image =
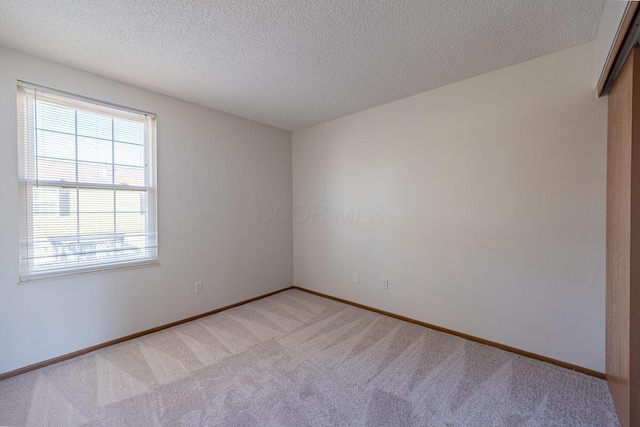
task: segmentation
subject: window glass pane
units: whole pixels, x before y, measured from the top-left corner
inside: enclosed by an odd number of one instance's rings
[[[147,244],[147,240],[145,236],[142,236],[138,234],[132,234],[128,235],[125,241],[126,243],[129,247],[138,248],[144,248]]]
[[[112,184],[112,168],[111,164],[102,164],[78,162],[78,181],[85,183],[108,184]]]
[[[75,236],[77,233],[77,213],[71,213],[67,216],[61,216],[57,215],[51,216],[34,216],[32,220],[33,236],[36,239],[44,239],[63,236]]]
[[[108,164],[112,163],[112,142],[99,139],[83,137],[78,137],[78,160],[83,161],[102,163],[106,163]]]
[[[45,187],[34,186],[32,191],[33,203],[32,201],[33,216],[69,216],[71,212],[76,212],[76,190],[69,188]]]
[[[145,169],[141,168],[126,167],[120,166],[115,166],[115,184],[138,186],[145,186]]]
[[[81,188],[78,190],[79,198],[79,211],[82,213],[89,212],[93,213],[108,212],[112,212],[114,208],[114,190],[110,189],[91,189]]]
[[[116,142],[114,146],[115,159],[115,163],[120,165],[124,165],[141,167],[145,166],[144,150],[144,146],[132,144]]]
[[[37,176],[39,180],[50,180],[57,181],[76,182],[76,166],[75,162],[46,159],[38,159],[36,169],[37,167]]]
[[[103,139],[110,140],[112,139],[112,121],[111,117],[87,111],[78,110],[77,113],[78,135]]]
[[[53,131],[75,134],[75,110],[65,107],[52,104],[46,102],[38,101],[36,104],[35,114],[38,128]]]
[[[39,130],[37,133],[37,156],[42,157],[47,157],[57,159],[75,160],[75,136],[61,133]]]
[[[32,206],[34,216],[55,215],[57,216],[59,212],[59,200],[58,193],[59,189],[54,187],[33,187],[32,194],[33,199]]]
[[[56,260],[56,256],[55,239],[41,239],[34,242],[30,255],[30,259],[34,266],[36,267],[47,264]]]
[[[86,237],[93,237],[101,235],[110,235],[114,233],[114,212],[90,213],[86,213],[81,211],[79,215],[79,227],[80,234]]]
[[[144,123],[142,122],[127,120],[126,119],[114,118],[114,139],[120,142],[124,142],[142,145],[144,144]]]
[[[146,215],[138,213],[117,213],[117,220],[116,233],[133,234],[142,234],[145,232],[146,224]]]
[[[144,252],[140,252],[147,246],[147,240],[145,236],[139,235],[133,234],[135,235],[126,235],[124,239],[124,245],[129,249],[133,249],[137,251],[131,251],[131,254],[140,255],[144,256],[145,254]]]
[[[69,216],[72,210],[71,203],[71,193],[76,194],[76,191],[72,191],[72,189],[66,188],[59,188],[58,191],[59,216]]]
[[[121,213],[145,213],[147,204],[146,197],[146,192],[144,191],[116,190],[116,212]]]

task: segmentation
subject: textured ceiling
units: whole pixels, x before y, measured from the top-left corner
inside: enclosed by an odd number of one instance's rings
[[[299,129],[589,41],[595,38],[604,0],[492,0],[488,1],[428,0],[122,0],[97,1],[81,0],[0,0],[0,45],[199,104],[286,129]]]

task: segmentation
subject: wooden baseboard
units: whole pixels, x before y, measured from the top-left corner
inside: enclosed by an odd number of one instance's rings
[[[123,337],[47,360],[8,372],[0,375],[0,381],[18,375],[70,359],[110,346],[166,329],[242,305],[291,289],[295,289],[357,307],[421,326],[460,337],[465,339],[497,348],[527,357],[538,360],[598,378],[605,379],[605,374],[596,371],[512,347],[466,334],[420,321],[396,314],[318,292],[296,286],[292,286],[204,313],[157,327]]]
[[[6,373],[0,374],[0,381],[14,376],[22,374],[44,367],[80,356],[100,349],[130,340],[195,320],[211,315],[273,295],[294,288],[288,287],[283,289],[266,294],[246,300],[204,313],[167,324],[129,335],[113,340],[70,353],[54,358],[23,367]]]
[[[292,288],[315,295],[333,300],[397,319],[435,330],[457,336],[471,341],[490,346],[503,350],[548,363],[564,368],[601,379],[605,379],[605,374],[600,372],[551,358],[526,351],[488,340],[420,321],[396,314],[357,303],[307,289],[296,286]]]

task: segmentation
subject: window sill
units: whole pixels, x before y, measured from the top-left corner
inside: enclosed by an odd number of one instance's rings
[[[146,261],[137,261],[124,264],[84,267],[62,271],[54,272],[32,273],[25,276],[20,276],[18,284],[24,284],[30,282],[47,280],[73,276],[86,275],[96,273],[145,267],[156,266],[160,264],[158,260],[150,260]]]

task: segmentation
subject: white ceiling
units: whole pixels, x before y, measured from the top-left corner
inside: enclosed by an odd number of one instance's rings
[[[96,1],[77,0],[0,0],[0,45],[25,52],[158,92],[289,130],[306,127],[589,41],[595,38],[604,0],[492,0],[488,1],[428,0],[121,0]]]

